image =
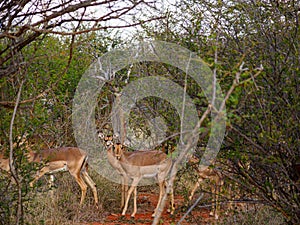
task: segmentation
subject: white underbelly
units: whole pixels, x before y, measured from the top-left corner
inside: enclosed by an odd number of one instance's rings
[[[50,172],[49,170],[48,174],[52,174],[60,172],[64,172],[68,171],[68,167],[65,161],[58,161],[56,162],[50,162],[49,165]]]

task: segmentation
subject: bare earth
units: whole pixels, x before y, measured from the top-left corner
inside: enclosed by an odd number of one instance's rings
[[[104,222],[100,223],[99,222],[83,223],[86,225],[130,225],[134,224],[139,225],[151,225],[153,219],[151,216],[155,207],[157,203],[158,197],[156,194],[142,193],[140,192],[138,195],[138,211],[134,219],[130,217],[130,215],[132,210],[133,209],[129,208],[125,217],[121,216],[121,213],[117,214],[110,214],[105,217]],[[193,224],[210,224],[214,222],[213,219],[209,215],[209,209],[203,209],[199,210],[195,208],[188,217],[181,223],[182,225]],[[177,208],[184,204],[184,199],[180,196],[175,196],[175,205],[176,209],[175,216],[171,216],[167,211],[167,206],[163,213],[160,224],[166,225],[177,224],[180,219],[184,214],[184,212],[179,212]]]

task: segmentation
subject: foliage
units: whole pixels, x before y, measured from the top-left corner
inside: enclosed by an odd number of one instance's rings
[[[156,27],[147,27],[148,33],[155,33],[156,38],[175,42],[185,46],[196,52],[216,70],[219,79],[223,90],[229,89],[230,82],[243,61],[248,69],[241,74],[241,78],[250,80],[236,89],[227,102],[228,118],[228,133],[220,154],[220,160],[223,164],[224,174],[227,169],[227,176],[238,180],[242,188],[282,213],[289,223],[299,223],[299,183],[294,165],[299,158],[299,109],[299,50],[299,1],[193,1],[177,2],[178,14],[174,13],[164,24],[158,22]],[[265,68],[262,75],[254,79],[255,69],[261,67]]]
[[[283,214],[287,223],[300,223],[299,177],[294,166],[300,159],[299,132],[299,39],[299,12],[300,6],[298,1],[237,1],[186,0],[177,2],[166,13],[162,12],[157,16],[154,12],[146,21],[161,18],[165,19],[146,24],[134,16],[143,29],[135,35],[135,39],[146,38],[168,41],[181,45],[198,54],[216,74],[224,94],[230,88],[237,72],[244,66],[239,79],[248,81],[239,84],[227,101],[227,134],[220,153],[219,162],[225,175],[239,185],[243,192],[247,191],[254,200],[258,200]],[[0,3],[1,30],[0,39],[0,110],[1,122],[0,131],[1,151],[9,149],[9,127],[16,96],[21,82],[25,81],[21,99],[13,129],[15,166],[22,181],[22,191],[25,202],[25,213],[31,212],[36,202],[32,201],[34,195],[28,187],[28,183],[34,170],[26,161],[24,157],[25,146],[21,143],[22,137],[39,134],[52,136],[56,146],[75,145],[71,123],[71,106],[76,87],[82,75],[93,60],[113,48],[117,48],[124,43],[124,39],[114,30],[107,30],[111,25],[101,23],[118,18],[123,18],[136,7],[152,6],[151,1],[129,1],[130,5],[118,9],[120,1],[80,1],[56,3],[59,10],[55,10],[54,5],[25,1],[17,6],[13,0]],[[147,62],[142,62],[117,72],[117,78],[106,83],[99,97],[96,118],[99,129],[112,122],[110,113],[115,96],[128,83],[147,76],[160,76],[170,79],[183,87],[187,86],[187,93],[193,100],[199,115],[203,114],[208,103],[199,86],[189,77],[185,80],[185,73],[171,66]],[[150,122],[156,117],[162,117],[168,126],[167,132],[169,146],[178,143],[180,134],[180,124],[178,112],[167,102],[155,97],[149,97],[138,102],[133,109],[130,119],[130,125],[136,133],[142,131],[151,136]],[[17,188],[4,174],[0,179],[0,222],[6,224],[13,223],[17,201]],[[201,157],[203,147],[207,142],[210,131],[210,118],[207,118],[200,129],[201,133],[197,152]],[[86,9],[94,4],[99,5],[104,4],[109,11],[106,15],[84,14],[78,9]],[[67,10],[74,20],[62,19]],[[257,68],[264,68],[260,76],[255,77]],[[38,22],[34,23],[33,16],[40,16]],[[49,13],[42,9],[46,6],[50,7]],[[126,26],[133,26],[135,22],[130,21]],[[111,201],[109,196],[104,196],[105,200]],[[65,30],[60,28],[69,23]],[[41,145],[35,145],[36,150]]]

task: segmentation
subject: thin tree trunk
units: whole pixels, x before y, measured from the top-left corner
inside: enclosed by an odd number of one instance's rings
[[[22,197],[22,190],[21,181],[18,177],[14,163],[13,152],[13,134],[12,136],[13,130],[13,126],[17,110],[20,100],[20,99],[22,88],[24,81],[22,81],[22,82],[19,89],[15,105],[12,117],[10,124],[9,137],[10,149],[9,156],[9,160],[10,170],[11,174],[15,181],[17,185],[18,191],[18,202],[17,213],[16,224],[23,224],[23,216]]]

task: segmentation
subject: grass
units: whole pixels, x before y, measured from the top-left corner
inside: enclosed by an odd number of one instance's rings
[[[90,222],[103,222],[107,215],[111,213],[120,214],[120,185],[109,181],[91,170],[90,175],[96,184],[99,198],[100,208],[96,209],[94,205],[94,201],[92,191],[88,188],[87,196],[83,205],[79,205],[81,193],[80,188],[73,178],[68,173],[56,174],[56,178],[55,183],[57,187],[52,191],[48,191],[47,176],[42,178],[34,189],[29,189],[30,191],[28,196],[29,200],[25,203],[25,224],[32,224],[63,225],[76,224],[87,224]],[[283,217],[269,207],[261,205],[255,207],[250,205],[242,209],[240,208],[230,212],[226,216],[226,204],[222,206],[222,210],[219,221],[213,222],[217,224],[240,224],[238,225],[266,224],[279,225],[284,223]],[[191,185],[186,183],[188,180],[191,184],[195,179],[192,177],[185,177],[183,175],[177,181],[175,187],[175,194],[179,194],[185,197],[188,197],[188,187]],[[144,191],[148,193],[153,192],[158,193],[157,185],[152,186],[139,187],[140,192]],[[197,218],[190,216],[188,220],[193,224],[204,224],[204,219],[200,216]],[[204,198],[200,201],[199,206],[211,202],[211,195],[206,193]],[[196,206],[194,210],[203,212],[203,209]],[[3,201],[11,195],[3,195]],[[131,200],[130,207],[127,212],[131,212],[132,200]],[[225,199],[225,197],[221,197],[221,201]],[[2,185],[5,180],[1,180]],[[204,189],[206,189],[204,182]],[[186,207],[184,211],[188,209]]]
[[[33,197],[26,206],[27,210],[25,221],[29,224],[45,224],[49,225],[64,224],[66,225],[71,224],[77,224],[83,222],[95,222],[103,220],[105,211],[111,211],[113,212],[119,208],[119,202],[118,185],[108,181],[98,175],[91,172],[91,176],[96,184],[99,197],[99,209],[95,208],[93,195],[91,190],[89,187],[88,189],[86,198],[82,206],[79,205],[81,195],[81,191],[78,185],[72,177],[67,173],[61,174],[57,174],[55,182],[56,187],[51,191],[47,191],[47,182],[45,178],[41,178],[41,186],[36,187],[32,192],[34,193]]]
[[[260,206],[255,209],[252,206],[252,209],[244,211],[235,212],[231,215],[229,216],[225,216],[221,217],[219,224],[230,225],[234,224],[241,225],[258,225],[256,224],[265,225],[281,225],[286,224],[282,215],[271,208],[267,206]]]

